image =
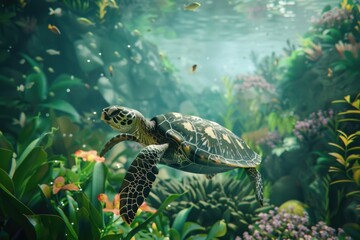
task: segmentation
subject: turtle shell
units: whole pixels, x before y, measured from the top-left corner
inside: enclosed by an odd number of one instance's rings
[[[202,173],[206,173],[226,171],[233,168],[245,168],[254,167],[260,164],[261,160],[260,156],[252,150],[249,147],[243,140],[224,127],[214,122],[194,116],[185,115],[178,113],[169,113],[156,116],[152,119],[156,122],[156,131],[160,136],[165,137],[165,141],[173,145],[170,149],[175,156],[169,156],[167,158],[179,156],[182,162],[177,161],[181,166],[174,167],[187,171]],[[216,169],[213,171],[210,169]]]

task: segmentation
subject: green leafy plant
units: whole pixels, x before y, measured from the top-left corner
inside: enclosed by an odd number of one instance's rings
[[[254,195],[252,188],[245,175],[241,172],[237,172],[237,177],[225,177],[215,176],[214,179],[208,180],[203,176],[195,176],[184,178],[181,182],[172,180],[161,180],[153,189],[148,198],[149,204],[157,208],[168,195],[178,192],[186,192],[183,196],[165,209],[165,214],[169,216],[171,222],[174,224],[177,215],[181,210],[191,208],[187,221],[191,222],[195,222],[201,226],[205,227],[208,231],[217,221],[224,220],[227,227],[226,237],[234,237],[236,232],[240,232],[245,230],[248,224],[252,222],[254,216],[257,212],[261,212],[273,207],[269,206],[259,207]]]

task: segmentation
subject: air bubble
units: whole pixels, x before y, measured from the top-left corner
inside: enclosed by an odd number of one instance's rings
[[[46,113],[45,116],[48,117],[51,115],[48,113]]]
[[[86,144],[83,144],[82,147],[85,148],[86,148]]]
[[[89,59],[87,59],[87,62],[90,63],[92,61]]]
[[[73,135],[71,132],[69,135],[70,138],[74,136]]]
[[[65,137],[66,137],[66,133],[63,133],[62,136]]]
[[[66,92],[69,93],[70,91],[69,87],[68,89],[67,87]]]
[[[127,45],[128,48],[131,48],[131,45]]]
[[[100,52],[97,54],[100,56],[103,54]]]

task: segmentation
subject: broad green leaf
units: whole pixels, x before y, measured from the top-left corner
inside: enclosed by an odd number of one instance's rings
[[[105,192],[105,184],[107,172],[107,170],[106,166],[104,162],[96,162],[93,169],[92,181],[91,200],[92,204],[95,206],[99,205],[100,209],[99,208],[100,213],[102,213],[102,209],[101,205],[98,200],[98,195]]]
[[[51,128],[53,129],[49,132],[44,133],[38,138],[34,140],[27,146],[23,152],[21,152],[19,157],[17,160],[17,164],[18,166],[21,165],[24,160],[33,149],[43,143],[44,147],[45,148],[46,148],[52,143],[52,139],[54,132],[57,129],[55,128]],[[47,140],[46,142],[44,141]]]
[[[227,230],[226,224],[224,220],[219,220],[221,221],[217,221],[211,228],[206,239],[209,240],[215,239],[215,238],[224,236],[226,234]]]
[[[184,238],[181,238],[180,234],[176,229],[172,228],[170,228],[169,231],[170,239],[175,240],[181,240]]]
[[[143,229],[145,229],[150,222],[172,202],[178,198],[186,194],[188,192],[185,192],[181,194],[173,194],[167,197],[165,200],[158,209],[157,212],[152,215],[144,221],[144,222],[132,229],[124,239],[126,240],[130,240],[135,234]]]
[[[39,104],[41,107],[55,110],[67,113],[69,114],[75,122],[80,123],[80,116],[76,109],[68,102],[63,100],[57,99],[55,99],[51,101],[46,103]]]
[[[4,170],[4,171],[9,173],[11,169],[12,163],[12,161],[13,151],[9,149],[1,148],[0,149],[0,169]]]
[[[38,72],[36,73],[32,73],[27,76],[26,81],[26,86],[31,86],[31,88],[25,89],[24,93],[25,95],[25,99],[29,102],[33,104],[36,104],[41,102],[45,100],[47,96],[47,81],[45,76],[42,72]]]
[[[26,217],[33,226],[35,230],[36,234],[36,239],[44,239],[53,240],[64,239],[65,237],[64,231],[65,229],[65,224],[61,218],[59,216],[55,215],[26,215]]]
[[[7,149],[12,151],[14,150],[12,144],[7,140],[2,131],[0,131],[0,148]]]
[[[184,225],[188,217],[188,216],[192,209],[192,207],[181,210],[181,211],[177,214],[172,225],[172,228],[177,230],[181,234],[184,227]],[[182,236],[184,236],[183,233]]]
[[[90,216],[90,220],[93,227],[93,228],[97,230],[104,227],[103,224],[102,216],[90,201],[86,194],[83,192],[75,192],[77,193],[73,193],[73,196],[77,203],[78,203],[79,207],[84,207],[89,212]]]
[[[79,229],[78,233],[79,237],[79,239],[99,239],[100,237],[100,233],[98,237],[97,237],[94,235],[93,234],[92,227],[90,222],[89,213],[84,207],[80,207],[80,209],[76,212],[78,223]]]
[[[118,240],[122,239],[123,235],[124,234],[109,234],[111,235],[107,235],[101,238],[101,240]]]
[[[36,147],[32,149],[32,150],[21,163],[17,168],[14,174],[13,179],[16,191],[21,196],[23,192],[26,185],[25,183],[24,185],[24,180],[30,178],[34,172],[35,168],[36,169],[47,161],[47,154],[42,147]]]
[[[7,172],[6,172],[2,169],[0,169],[0,181],[7,190],[12,194],[14,194],[14,185],[12,180],[8,174]]]
[[[69,220],[71,223],[74,229],[77,230],[78,228],[78,221],[77,217],[76,212],[78,208],[78,204],[71,195],[70,191],[66,191],[66,196],[68,203],[68,216]]]
[[[49,164],[50,163],[46,162],[44,163],[36,169],[29,179],[26,184],[25,191],[26,192],[36,189],[38,187],[39,183],[47,182],[48,181],[44,179],[46,175],[49,175]]]
[[[76,86],[83,86],[82,80],[78,78],[64,74],[62,74],[56,78],[49,88],[49,92],[51,91],[55,93],[59,91],[64,91],[68,88]]]
[[[6,216],[14,220],[18,226],[19,228],[23,228],[25,231],[28,239],[35,239],[35,231],[34,229],[25,216],[26,215],[33,215],[34,213],[25,205],[19,200],[9,191],[7,189],[1,182],[0,184],[0,198],[5,204],[6,202],[6,207],[1,206],[0,208]]]
[[[182,239],[186,239],[185,237],[190,233],[194,231],[204,231],[205,229],[205,228],[198,224],[193,222],[186,222],[184,225],[183,229],[182,230]]]
[[[71,239],[72,240],[77,240],[78,238],[78,236],[73,227],[68,218],[61,208],[60,207],[56,207],[55,209],[59,214],[64,222],[65,222],[67,233],[67,238]]]

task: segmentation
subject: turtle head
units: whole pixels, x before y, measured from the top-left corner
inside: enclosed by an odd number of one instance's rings
[[[141,122],[144,118],[141,113],[133,109],[128,108],[119,106],[109,106],[111,107],[104,108],[101,115],[101,120],[102,120],[109,125],[114,129],[119,131],[123,133],[131,133],[135,132],[141,125],[140,121]]]

